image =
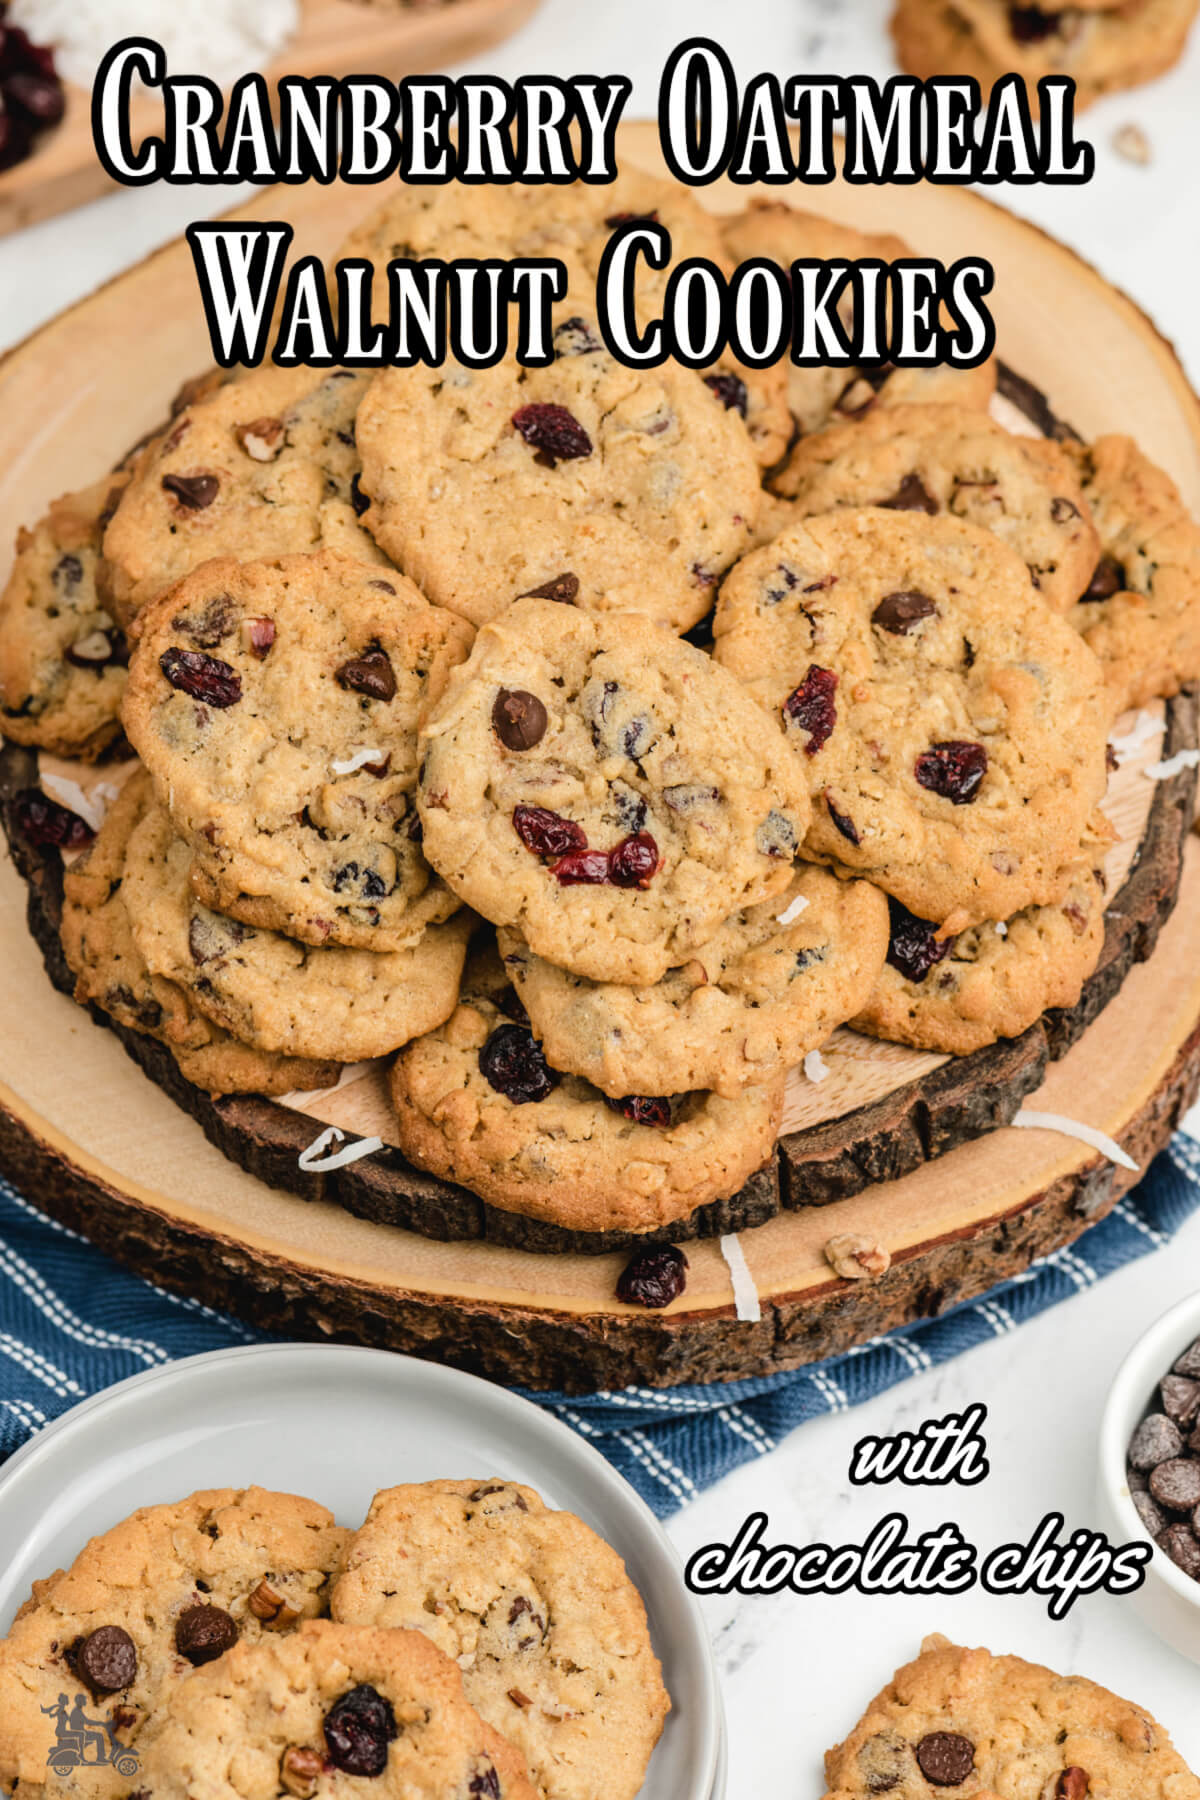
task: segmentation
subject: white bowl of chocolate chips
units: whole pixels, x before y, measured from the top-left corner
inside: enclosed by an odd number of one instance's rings
[[[1191,1660],[1200,1663],[1200,1292],[1177,1304],[1135,1343],[1116,1376],[1103,1417],[1100,1439],[1099,1502],[1102,1526],[1114,1544],[1151,1539],[1155,1547],[1143,1584],[1127,1602],[1158,1635]]]

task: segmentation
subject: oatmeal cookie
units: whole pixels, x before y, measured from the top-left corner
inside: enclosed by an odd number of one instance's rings
[[[346,1800],[367,1795],[394,1800],[536,1800],[520,1754],[482,1719],[464,1697],[461,1672],[417,1631],[374,1630],[313,1620],[288,1637],[239,1644],[213,1669],[202,1669],[175,1687],[145,1735],[144,1768],[137,1787],[147,1800],[262,1800],[283,1793],[305,1800]]]
[[[669,1096],[631,1095],[612,1101],[584,1080],[549,1067],[494,949],[469,961],[459,1006],[442,1028],[402,1049],[390,1076],[400,1147],[415,1165],[464,1186],[500,1208],[579,1231],[648,1233],[670,1225],[709,1201],[734,1195],[772,1154],[782,1113],[783,1075],[728,1099],[701,1092]]]
[[[422,731],[418,799],[429,860],[460,897],[495,924],[516,926],[535,953],[593,980],[649,985],[714,935],[730,914],[784,889],[810,814],[804,773],[736,680],[700,652],[640,615],[581,614],[544,600],[526,599],[481,630],[471,657],[454,675]]]
[[[268,1054],[248,1047],[200,1012],[184,988],[149,971],[137,947],[123,888],[126,853],[134,831],[155,805],[149,778],[140,770],[123,785],[87,854],[65,872],[61,935],[64,956],[76,978],[75,997],[81,1005],[95,1004],[119,1025],[164,1043],[186,1080],[213,1095],[245,1092],[272,1096],[332,1087],[338,1079],[339,1063]]]
[[[452,360],[440,366],[384,369],[370,387],[357,419],[365,492],[371,497],[366,522],[382,546],[434,601],[480,625],[519,596],[537,592],[590,611],[640,611],[682,632],[708,612],[719,577],[748,547],[760,502],[759,470],[739,413],[721,403],[696,371],[670,362],[655,370],[630,369],[608,354],[594,326],[594,302],[568,299],[554,308],[554,360],[546,367],[520,367],[512,356],[490,368],[472,370]]]
[[[0,1649],[0,1791],[74,1797],[84,1789],[76,1771],[59,1777],[47,1767],[47,1752],[55,1742],[54,1709],[62,1696],[70,1707],[80,1695],[88,1717],[108,1722],[114,1743],[138,1749],[146,1721],[158,1719],[191,1670],[214,1660],[240,1641],[245,1654],[264,1642],[282,1642],[300,1620],[327,1613],[332,1577],[350,1534],[337,1526],[328,1510],[307,1499],[253,1488],[200,1492],[179,1503],[146,1507],[86,1545],[70,1568],[38,1583]],[[86,1793],[101,1799],[130,1792],[130,1780],[110,1766],[87,1769]]]
[[[357,1624],[420,1630],[463,1669],[463,1689],[470,1703],[525,1756],[536,1791],[546,1800],[635,1800],[670,1704],[650,1641],[644,1606],[617,1553],[573,1514],[549,1509],[531,1488],[492,1480],[436,1480],[377,1493],[365,1523],[349,1545],[332,1601],[333,1618]]]
[[[1158,697],[1170,697],[1200,676],[1200,525],[1191,517],[1170,477],[1150,461],[1130,438],[1111,434],[1090,445],[1067,445],[1099,533],[1101,556],[1070,618],[1102,665],[1114,716]]]
[[[1006,921],[979,924],[953,938],[937,939],[934,926],[914,917],[897,901],[891,900],[891,930],[886,964],[863,1011],[851,1021],[854,1028],[871,1036],[928,1050],[963,1055],[1003,1038],[1018,1037],[1048,1009],[1074,1006],[1097,964],[1105,939],[1103,883],[1094,870],[1081,869],[1063,899],[1054,905],[1028,908]]]
[[[797,865],[791,885],[776,897],[738,912],[686,961],[649,988],[590,982],[533,955],[517,932],[502,929],[498,938],[503,959],[550,1066],[582,1076],[610,1097],[709,1090],[730,1098],[799,1062],[864,1005],[883,969],[888,939],[887,901],[879,890],[864,882],[844,882],[812,864]]]
[[[1028,567],[1034,586],[1054,611],[1069,612],[1087,586],[1099,557],[1099,540],[1072,461],[1062,445],[1010,434],[981,412],[928,403],[875,410],[860,423],[835,427],[800,440],[774,485],[795,504],[798,517],[869,505],[934,516],[944,512],[986,528],[1017,552]]]
[[[816,798],[806,853],[849,873],[867,875],[922,919],[935,921],[945,934],[1063,898],[1083,854],[1110,835],[1096,811],[1106,789],[1105,711],[1100,667],[1067,622],[1045,608],[1020,558],[990,533],[958,519],[862,508],[809,519],[744,560],[722,589],[715,622],[717,660],[742,680],[788,737]]]
[[[363,562],[386,563],[386,559],[360,521],[366,504],[360,488],[354,421],[372,372],[264,366],[201,396],[180,411],[167,431],[152,440],[137,459],[131,479],[104,534],[99,580],[101,594],[121,624],[128,626],[143,605],[205,561],[225,557],[247,560],[328,550]]]
[[[1147,1713],[1080,1676],[1062,1676],[1013,1656],[992,1656],[986,1649],[964,1649],[934,1635],[876,1698],[846,1741],[826,1753],[827,1800],[854,1800],[885,1792],[899,1800],[930,1800],[946,1792],[971,1800],[1081,1800],[1088,1796],[1138,1796],[1138,1800],[1200,1800],[1200,1783],[1187,1769],[1164,1730]]]
[[[459,903],[424,861],[414,803],[418,715],[441,694],[449,668],[465,655],[473,634],[463,622],[426,602],[409,581],[393,572],[323,553],[251,563],[211,562],[161,597],[140,620],[124,708],[125,726],[179,832],[194,852],[193,888],[208,908],[307,942],[386,951],[412,946],[426,927],[450,916]]]

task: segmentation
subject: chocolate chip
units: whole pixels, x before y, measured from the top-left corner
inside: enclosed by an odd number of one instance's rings
[[[74,1647],[69,1659],[74,1670],[95,1696],[112,1694],[129,1687],[135,1679],[138,1671],[138,1660],[135,1644],[127,1631],[117,1625],[106,1625],[96,1629]]]
[[[850,817],[838,810],[831,797],[828,789],[824,795],[827,810],[832,823],[842,836],[857,847],[861,841],[859,831]]]
[[[1200,1580],[1200,1539],[1186,1523],[1176,1523],[1168,1527],[1158,1539],[1159,1545],[1179,1568],[1192,1579]]]
[[[41,847],[71,850],[80,849],[91,843],[95,833],[83,818],[35,788],[18,791],[13,803],[13,816],[18,832],[28,841]]]
[[[961,1785],[973,1771],[975,1764],[975,1748],[971,1741],[960,1734],[948,1732],[934,1732],[923,1737],[915,1747],[916,1758],[929,1784],[940,1787],[951,1787]]]
[[[744,420],[748,410],[748,395],[745,382],[733,373],[719,373],[704,377],[706,384],[722,404],[726,410],[736,410]]]
[[[492,709],[492,725],[502,744],[511,751],[522,752],[532,748],[540,742],[547,728],[548,718],[545,706],[538,697],[527,691],[500,689]]]
[[[360,517],[365,514],[371,504],[371,499],[362,488],[360,472],[356,472],[351,479],[350,488],[350,499],[355,514]]]
[[[628,1263],[618,1279],[615,1293],[621,1301],[651,1309],[663,1308],[684,1291],[689,1260],[681,1250],[671,1245],[658,1245],[640,1251]]]
[[[1160,1389],[1164,1412],[1184,1431],[1188,1431],[1200,1416],[1200,1381],[1176,1374],[1168,1374],[1161,1382]]]
[[[558,462],[586,458],[592,454],[593,444],[586,430],[565,407],[556,404],[535,402],[519,408],[512,416],[511,422],[527,444],[538,452],[550,468],[556,467]]]
[[[359,656],[348,660],[337,668],[334,678],[343,689],[363,694],[369,698],[387,702],[394,698],[397,688],[394,670],[387,654],[380,646],[374,644]]]
[[[1172,1512],[1191,1513],[1200,1503],[1200,1462],[1187,1458],[1177,1457],[1158,1464],[1150,1475],[1150,1491],[1154,1499],[1162,1506]]]
[[[1056,1800],[1086,1800],[1090,1792],[1090,1779],[1087,1773],[1082,1767],[1076,1765],[1065,1769],[1059,1777],[1054,1792]]]
[[[208,508],[216,498],[219,491],[219,479],[213,474],[198,474],[190,476],[169,474],[162,477],[161,484],[163,489],[170,493],[188,510],[203,510]]]
[[[1131,1498],[1142,1522],[1150,1536],[1157,1539],[1169,1524],[1168,1516],[1158,1505],[1149,1492],[1136,1490],[1131,1485]]]
[[[621,211],[606,217],[605,224],[611,230],[632,223],[643,223],[658,222],[659,216],[657,209],[642,213],[631,211]]]
[[[1169,1460],[1178,1457],[1183,1447],[1183,1439],[1179,1428],[1163,1414],[1153,1412],[1141,1421],[1134,1433],[1129,1448],[1129,1461],[1135,1469],[1148,1471]]]
[[[229,634],[233,627],[236,610],[236,604],[232,596],[226,593],[210,597],[199,613],[178,614],[172,621],[172,628],[199,649],[213,649]]]
[[[930,516],[936,515],[940,509],[938,501],[929,494],[918,475],[914,471],[904,476],[895,494],[888,498],[875,503],[883,509],[905,511],[920,511]]]
[[[491,1761],[484,1760],[483,1766],[477,1769],[468,1782],[468,1795],[478,1796],[480,1800],[501,1800],[501,1788],[498,1773]]]
[[[216,1606],[194,1605],[180,1614],[175,1626],[175,1645],[178,1653],[194,1666],[200,1666],[215,1660],[237,1643],[239,1636],[238,1625],[228,1613]]]
[[[1197,1339],[1178,1357],[1173,1365],[1173,1371],[1177,1374],[1183,1375],[1193,1379],[1200,1379],[1200,1339]]]
[[[630,1121],[638,1124],[660,1128],[670,1127],[671,1121],[671,1105],[668,1097],[628,1096],[623,1098],[606,1098],[606,1105]]]
[[[1049,12],[1035,5],[1010,4],[1008,14],[1010,31],[1016,43],[1034,43],[1043,41],[1057,31],[1059,19],[1058,12]]]
[[[324,1733],[329,1756],[336,1768],[351,1776],[376,1777],[384,1772],[388,1759],[388,1745],[399,1735],[391,1703],[369,1684],[360,1684],[339,1699],[324,1719]]]
[[[808,734],[804,747],[806,755],[812,756],[820,751],[831,735],[837,720],[835,697],[838,681],[837,674],[812,663],[803,681],[784,701],[782,710],[785,724],[791,723]]]
[[[1080,598],[1085,604],[1106,600],[1126,588],[1126,574],[1121,564],[1111,555],[1105,554],[1099,561],[1088,584]]]
[[[162,653],[159,660],[162,673],[172,687],[207,705],[224,710],[237,703],[242,697],[242,680],[231,665],[224,660],[199,651],[190,651],[174,645]]]
[[[574,573],[567,571],[532,589],[520,594],[517,598],[528,597],[541,598],[564,604],[573,604],[577,598],[580,588],[580,580]]]
[[[937,926],[918,918],[892,896],[888,898],[890,929],[887,962],[908,980],[915,983],[924,981],[931,969],[943,960],[951,950],[954,940],[949,937],[939,940],[936,935]]]
[[[542,1102],[558,1085],[561,1077],[547,1063],[541,1046],[527,1026],[507,1022],[493,1031],[479,1053],[478,1068],[490,1086],[514,1105]]]
[[[1055,497],[1051,504],[1051,517],[1054,523],[1062,525],[1068,523],[1071,519],[1080,517],[1080,510],[1074,503],[1064,497]]]
[[[573,316],[559,323],[552,334],[555,357],[565,357],[598,353],[604,348],[601,340],[593,333],[587,321],[582,316]]]
[[[974,803],[988,766],[987,752],[982,745],[965,741],[952,740],[935,743],[915,760],[914,773],[919,784],[957,806]]]
[[[921,620],[937,614],[936,604],[929,596],[917,590],[891,592],[879,602],[872,615],[873,624],[895,635],[908,635]]]

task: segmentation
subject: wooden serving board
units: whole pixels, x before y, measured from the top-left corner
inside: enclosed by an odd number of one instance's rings
[[[332,1095],[306,1098],[298,1112],[250,1100],[194,1108],[213,1139],[242,1154],[268,1114],[279,1140],[251,1174],[231,1165],[178,1106],[195,1104],[174,1082],[174,1099],[146,1080],[110,1033],[49,988],[25,933],[25,889],[11,870],[0,884],[0,949],[12,978],[0,1056],[0,1161],[36,1200],[148,1274],[296,1335],[334,1334],[426,1353],[511,1380],[576,1388],[736,1377],[813,1359],[978,1292],[1073,1237],[1114,1201],[1131,1179],[1072,1138],[999,1128],[1021,1104],[1082,1119],[1124,1142],[1141,1163],[1166,1139],[1200,1072],[1200,849],[1172,915],[1195,779],[1150,783],[1140,765],[1195,741],[1194,706],[1181,699],[1114,779],[1110,802],[1123,830],[1105,960],[1079,1011],[1049,1017],[1018,1041],[959,1061],[923,1057],[841,1033],[827,1055],[832,1077],[818,1086],[793,1079],[775,1191],[740,1239],[764,1307],[759,1324],[736,1319],[728,1267],[712,1239],[691,1244],[688,1291],[663,1314],[622,1307],[613,1296],[622,1253],[546,1255],[481,1237],[480,1204],[468,1196],[456,1242],[399,1229],[387,1156],[357,1164],[361,1218],[348,1216],[352,1185],[310,1183],[307,1203],[282,1190],[321,1119],[388,1137],[374,1072]],[[1135,307],[1063,247],[965,191],[918,188],[886,193],[837,185],[796,194],[802,203],[866,227],[899,230],[918,249],[951,258],[968,245],[994,262],[1001,352],[1085,433],[1129,428],[1200,508],[1200,408],[1169,348]],[[189,254],[172,245],[51,324],[0,364],[0,544],[61,489],[89,479],[154,422],[180,378],[205,363],[205,339]],[[364,196],[304,189],[258,198],[251,214],[288,214],[297,229],[297,253],[328,253]],[[894,1260],[886,1276],[856,1285],[834,1278],[822,1254],[828,1237],[849,1230],[885,1243]],[[661,171],[654,132],[633,126],[623,135],[622,157]],[[406,1181],[420,1207],[456,1191],[410,1173]],[[152,1045],[136,1048],[155,1080],[173,1086]],[[744,205],[745,193],[719,187],[705,194],[717,208]],[[52,894],[36,894],[43,923]],[[708,1218],[704,1230],[745,1223]]]
[[[271,86],[283,75],[371,73],[391,79],[442,68],[471,57],[515,32],[536,9],[540,0],[446,0],[445,4],[409,9],[395,0],[301,0],[301,26],[278,60],[262,70]],[[0,236],[82,204],[115,187],[97,159],[91,135],[90,93],[67,82],[65,115],[60,127],[40,138],[30,158],[0,175]],[[133,109],[131,123],[134,144],[161,126],[161,105],[149,98]]]

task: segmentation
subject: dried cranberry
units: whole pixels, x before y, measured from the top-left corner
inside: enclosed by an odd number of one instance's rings
[[[1057,30],[1059,18],[1057,13],[1046,11],[1035,5],[1023,5],[1011,4],[1009,8],[1009,30],[1015,41],[1019,43],[1033,43],[1043,41]]]
[[[562,857],[570,853],[587,849],[587,839],[582,827],[575,822],[564,818],[548,809],[534,806],[518,805],[512,815],[514,827],[525,846],[534,854],[547,857]]]
[[[501,1800],[501,1788],[498,1773],[493,1764],[489,1763],[473,1774],[468,1784],[468,1793],[472,1796],[478,1796],[480,1800]]]
[[[65,96],[60,82],[39,74],[16,73],[3,78],[3,96],[6,103],[25,112],[38,128],[49,128],[61,122],[65,108]]]
[[[861,841],[859,831],[851,818],[839,810],[832,799],[827,789],[824,795],[827,810],[832,823],[842,836],[857,847]]]
[[[914,767],[915,776],[920,785],[957,805],[973,804],[988,767],[988,759],[986,749],[978,743],[951,740],[937,743],[917,758]]]
[[[241,678],[231,666],[222,659],[201,652],[185,650],[173,645],[160,656],[160,669],[172,687],[205,704],[221,709],[234,705],[242,696]]]
[[[553,873],[560,885],[608,885],[611,880],[611,868],[609,852],[584,849],[568,852],[553,864]]]
[[[733,373],[720,373],[703,378],[706,384],[726,409],[737,411],[743,419],[747,417],[748,403],[748,395],[745,382]]]
[[[343,689],[363,694],[369,698],[387,702],[393,699],[397,690],[395,674],[387,653],[379,645],[373,645],[357,657],[348,660],[335,671],[335,679]]]
[[[623,1098],[606,1098],[607,1106],[628,1120],[637,1124],[661,1128],[669,1127],[671,1123],[671,1105],[668,1097],[628,1096]]]
[[[1124,568],[1113,556],[1103,555],[1080,599],[1084,604],[1106,600],[1125,589],[1127,580]]]
[[[554,1089],[560,1081],[559,1074],[547,1065],[542,1048],[528,1027],[515,1023],[507,1023],[494,1030],[479,1053],[478,1066],[489,1085],[515,1105],[542,1102]]]
[[[555,357],[595,354],[602,350],[603,346],[583,317],[576,315],[561,322],[555,329],[553,335]]]
[[[621,840],[609,853],[610,879],[614,886],[625,888],[647,889],[660,866],[661,860],[656,840],[649,833],[639,832]]]
[[[872,623],[894,635],[907,635],[920,621],[937,613],[936,604],[929,596],[918,590],[900,590],[885,595],[872,613]]]
[[[387,1765],[389,1744],[398,1736],[398,1730],[391,1703],[370,1684],[360,1684],[341,1697],[325,1717],[323,1727],[329,1757],[337,1769],[351,1776],[376,1777],[383,1773]]]
[[[838,682],[837,674],[812,663],[803,681],[786,699],[782,708],[785,722],[794,723],[808,734],[808,740],[804,747],[807,755],[816,755],[828,740],[836,724],[837,712],[834,698]]]
[[[542,598],[562,604],[573,604],[577,598],[581,586],[578,576],[568,571],[518,596]]]
[[[925,979],[931,968],[944,959],[952,948],[953,938],[937,940],[936,926],[921,919],[912,913],[895,898],[889,897],[890,933],[887,961],[910,982],[919,983]]]
[[[909,511],[921,511],[930,516],[936,515],[940,510],[938,501],[929,494],[918,475],[913,471],[903,477],[895,494],[876,503],[879,507],[890,510]]]
[[[592,454],[593,444],[587,432],[565,407],[548,403],[531,403],[520,408],[513,414],[511,422],[526,442],[543,456],[550,467],[556,467],[556,462],[584,458]]]
[[[670,1244],[650,1247],[636,1254],[621,1273],[616,1286],[616,1297],[625,1303],[660,1309],[668,1305],[685,1290],[688,1259],[681,1250]]]
[[[14,819],[20,834],[30,842],[40,846],[71,850],[81,849],[92,841],[95,833],[83,818],[35,788],[19,791],[14,800]]]
[[[163,475],[161,483],[163,489],[172,494],[182,506],[190,510],[203,510],[210,506],[216,498],[219,490],[219,479],[215,476],[204,472],[189,476],[173,474]]]

